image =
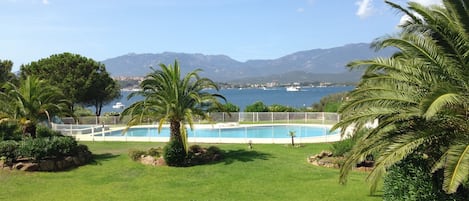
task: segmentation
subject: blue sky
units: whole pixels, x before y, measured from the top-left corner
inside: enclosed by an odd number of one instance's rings
[[[213,54],[223,54],[239,61],[245,61],[249,59],[273,59],[299,51],[320,48],[329,48],[352,43],[369,42],[378,37],[398,32],[397,26],[402,17],[381,0],[79,0],[0,0],[0,24],[2,28],[0,35],[0,59],[14,61],[14,71],[22,64],[29,63],[51,55],[66,52],[76,53],[99,61],[130,53],[148,53],[175,52]],[[425,4],[438,2],[438,0],[417,0]],[[407,0],[395,0],[394,2],[405,5]]]

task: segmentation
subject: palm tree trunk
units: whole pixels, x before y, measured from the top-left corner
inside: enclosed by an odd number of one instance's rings
[[[180,143],[182,144],[182,140],[180,128],[180,123],[179,121],[171,120],[170,123],[170,141],[176,140]]]
[[[29,136],[33,138],[36,138],[36,125],[32,123],[29,123],[29,122],[24,125],[23,126],[22,133],[23,131],[23,136]]]

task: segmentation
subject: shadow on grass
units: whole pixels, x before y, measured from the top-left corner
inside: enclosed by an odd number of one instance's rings
[[[108,161],[119,156],[120,155],[117,155],[109,153],[104,153],[102,154],[93,154],[93,159],[90,163],[90,164],[97,165],[101,165],[101,161]]]
[[[231,164],[236,161],[243,162],[251,162],[255,160],[267,160],[272,157],[271,154],[264,153],[252,150],[247,150],[240,149],[236,150],[230,150],[225,152],[224,156],[224,160],[223,160],[219,162],[224,162],[226,165]]]

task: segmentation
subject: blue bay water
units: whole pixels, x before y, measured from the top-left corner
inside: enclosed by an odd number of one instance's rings
[[[240,107],[241,112],[246,106],[252,104],[257,101],[262,101],[265,105],[279,104],[298,108],[303,107],[308,107],[317,102],[323,97],[332,94],[352,90],[355,86],[338,86],[336,87],[318,87],[302,88],[302,91],[290,92],[286,91],[285,88],[269,88],[265,90],[261,88],[230,89],[221,89],[218,93],[226,97],[227,101]],[[124,109],[115,109],[111,107],[117,102],[122,102],[126,107],[130,105],[134,102],[142,99],[142,97],[135,97],[127,101],[127,96],[132,92],[122,91],[122,98],[118,99],[103,107],[102,112],[109,112],[113,111],[120,112]]]

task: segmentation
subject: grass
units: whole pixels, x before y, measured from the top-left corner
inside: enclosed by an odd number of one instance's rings
[[[328,148],[329,144],[307,144],[303,147],[295,148],[284,145],[253,145],[254,150],[249,150],[245,144],[222,144],[216,145],[228,152],[224,161],[218,163],[185,168],[163,167],[155,167],[147,166],[131,161],[127,154],[129,149],[134,148],[145,150],[151,147],[162,146],[164,144],[152,143],[128,142],[85,142],[95,155],[96,162],[92,164],[67,171],[54,173],[42,172],[31,173],[15,171],[0,171],[0,200],[84,200],[88,201],[97,200],[358,200],[362,201],[371,200],[379,200],[383,198],[368,195],[368,187],[365,182],[366,173],[356,172],[352,173],[346,186],[338,184],[339,170],[313,166],[306,162],[306,157]]]

